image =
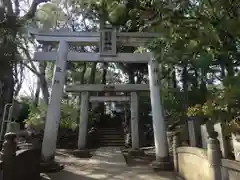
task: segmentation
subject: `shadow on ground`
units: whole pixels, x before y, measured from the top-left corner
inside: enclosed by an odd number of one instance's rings
[[[128,166],[125,161],[121,153],[116,154],[116,149],[111,150],[107,149],[105,152],[104,148],[102,151],[97,151],[95,155],[89,159],[84,159],[71,156],[68,157],[64,156],[57,156],[57,161],[65,165],[65,169],[58,173],[53,174],[49,174],[49,177],[53,180],[94,180],[98,179],[103,180],[174,180],[175,178],[173,172],[162,172],[156,173],[149,167],[145,164],[140,166],[136,164],[133,166]]]
[[[88,177],[73,173],[74,172],[70,172],[68,171],[64,170],[58,173],[53,174],[49,174],[49,176],[51,179],[52,180],[95,180],[92,178],[88,178]]]

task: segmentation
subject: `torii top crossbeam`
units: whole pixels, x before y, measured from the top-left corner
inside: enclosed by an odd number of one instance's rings
[[[57,31],[53,32],[51,31],[45,32],[37,31],[33,31],[29,33],[34,36],[36,40],[40,43],[46,43],[46,42],[50,44],[58,43],[59,41],[63,40],[71,44],[86,45],[99,45],[101,34],[101,32],[79,32],[61,31]],[[116,34],[116,43],[121,46],[141,46],[145,45],[145,43],[149,42],[154,38],[160,37],[160,34],[158,33],[135,32],[134,32],[115,32]]]
[[[30,34],[34,35],[36,40],[46,45],[54,43],[66,42],[67,44],[90,45],[99,45],[99,52],[90,52],[86,53],[69,51],[66,60],[69,61],[73,61],[104,62],[113,62],[136,63],[148,63],[152,58],[152,53],[147,52],[143,53],[121,53],[117,52],[117,46],[140,46],[145,45],[149,42],[154,38],[159,37],[159,34],[155,33],[148,33],[138,32],[126,33],[116,32],[116,30],[110,28],[106,28],[101,30],[100,32],[70,32],[63,29],[63,30],[55,32],[33,32]],[[45,60],[50,61],[55,61],[58,56],[58,51],[54,51],[34,52],[34,61],[41,61]]]
[[[126,92],[145,91],[149,91],[149,85],[147,84],[117,84],[113,85],[95,84],[86,84],[82,85],[75,85],[67,86],[65,89],[66,92],[85,92],[83,91],[90,92]]]

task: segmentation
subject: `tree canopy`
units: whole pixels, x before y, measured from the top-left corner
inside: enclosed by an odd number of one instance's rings
[[[237,131],[234,127],[239,126],[239,104],[240,96],[239,87],[240,83],[239,72],[239,56],[240,16],[239,12],[240,2],[236,0],[205,0],[201,1],[185,0],[156,1],[150,0],[83,0],[41,1],[35,0],[24,16],[20,16],[18,8],[15,8],[15,12],[8,7],[6,11],[2,8],[0,14],[2,27],[10,27],[11,31],[2,31],[11,35],[2,37],[0,49],[4,57],[1,63],[0,77],[4,77],[7,73],[11,78],[11,84],[4,79],[0,79],[1,84],[6,88],[0,92],[10,89],[12,93],[7,96],[12,97],[13,92],[17,90],[17,83],[20,77],[13,74],[20,74],[19,69],[27,68],[36,74],[39,79],[38,93],[40,87],[47,105],[50,87],[49,86],[53,71],[53,64],[47,63],[32,64],[31,60],[30,43],[35,49],[40,48],[31,38],[26,36],[26,29],[32,27],[44,30],[55,29],[66,27],[71,31],[98,31],[100,20],[110,24],[119,31],[126,32],[156,32],[161,35],[150,43],[138,48],[130,47],[126,48],[118,47],[119,51],[130,52],[149,50],[153,51],[161,69],[159,75],[161,79],[161,98],[164,108],[166,120],[170,127],[183,124],[188,116],[205,116],[210,120],[224,122],[233,131]],[[138,64],[112,63],[108,64],[94,63],[70,63],[68,67],[67,83],[144,83],[148,83],[147,65]],[[84,52],[91,51],[98,51],[97,47],[71,47],[71,50]],[[76,111],[78,102],[74,96],[66,96],[65,103],[70,104],[75,103]],[[2,94],[0,98],[3,104],[12,99]],[[140,100],[147,101],[147,96],[143,93]],[[13,19],[8,13],[15,14]],[[6,37],[11,37],[11,40],[6,40]],[[21,7],[17,3],[14,7]]]

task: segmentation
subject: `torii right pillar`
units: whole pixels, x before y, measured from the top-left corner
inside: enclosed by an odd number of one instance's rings
[[[160,98],[160,81],[158,71],[159,73],[159,65],[157,61],[152,56],[151,59],[148,64],[149,80],[150,89],[150,93],[152,112],[153,125],[154,137],[155,146],[156,160],[152,163],[152,167],[156,169],[165,170],[172,168],[172,163],[170,162],[167,139],[166,128],[163,116],[161,103]]]

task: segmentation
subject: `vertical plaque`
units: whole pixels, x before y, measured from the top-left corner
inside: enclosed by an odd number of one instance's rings
[[[105,29],[101,30],[100,37],[101,35],[100,39],[101,43],[100,41],[100,55],[103,56],[116,56],[117,51],[116,48],[116,31],[110,28],[111,29]]]

